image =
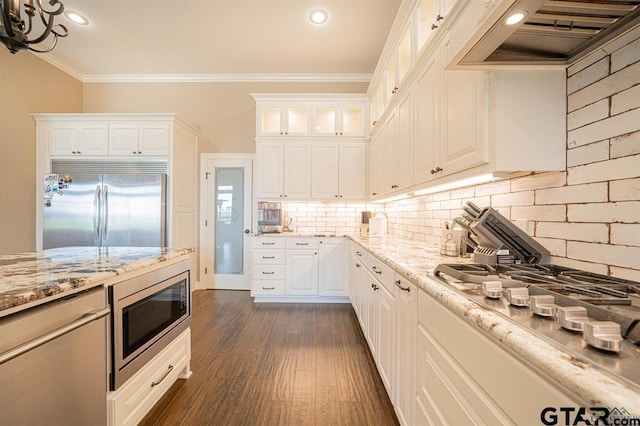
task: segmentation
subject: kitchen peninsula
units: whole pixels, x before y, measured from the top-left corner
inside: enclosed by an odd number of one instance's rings
[[[41,423],[45,418],[52,424],[136,424],[178,377],[187,378],[190,373],[190,277],[192,249],[176,249],[153,247],[68,247],[13,255],[0,255],[0,334],[4,337],[0,343],[0,409],[9,423]],[[38,410],[28,410],[34,399],[43,402]],[[149,386],[151,391],[140,392]]]

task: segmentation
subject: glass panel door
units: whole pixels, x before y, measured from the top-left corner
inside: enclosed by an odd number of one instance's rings
[[[244,169],[235,167],[215,167],[215,208],[215,250],[214,254],[215,264],[215,274],[243,274],[244,230]]]

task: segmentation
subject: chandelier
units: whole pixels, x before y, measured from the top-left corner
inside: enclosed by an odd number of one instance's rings
[[[63,25],[54,23],[54,18],[64,12],[64,5],[58,0],[48,0],[49,6],[52,10],[45,9],[42,4],[42,0],[24,0],[23,9],[26,18],[22,20],[20,0],[0,0],[0,10],[1,14],[0,25],[0,41],[5,44],[11,53],[26,49],[40,53],[50,52],[56,45],[59,37],[65,37],[69,34],[67,28]],[[34,18],[39,19],[44,27],[39,36],[34,36],[30,33],[34,29]],[[32,46],[45,41],[51,34],[53,38],[51,44],[47,49],[39,49]]]

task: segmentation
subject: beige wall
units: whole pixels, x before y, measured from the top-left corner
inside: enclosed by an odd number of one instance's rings
[[[39,58],[35,55],[27,52],[20,52],[13,55],[0,45],[0,156],[0,234],[0,254],[35,250],[35,195],[36,187],[35,164],[36,153],[35,132],[35,123],[30,114],[36,112],[82,112],[82,83]]]
[[[365,93],[369,83],[88,83],[84,85],[83,112],[169,112],[176,113],[191,124],[201,129],[203,137],[211,143],[211,147],[203,152],[228,153],[255,153],[255,103],[249,93]]]

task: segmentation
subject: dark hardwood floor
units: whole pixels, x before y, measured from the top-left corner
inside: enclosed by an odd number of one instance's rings
[[[192,351],[191,367],[193,374],[189,380],[178,380],[145,418],[141,425],[397,425],[398,421],[367,346],[353,310],[349,304],[272,304],[254,303],[247,291],[200,290],[193,293]]]

